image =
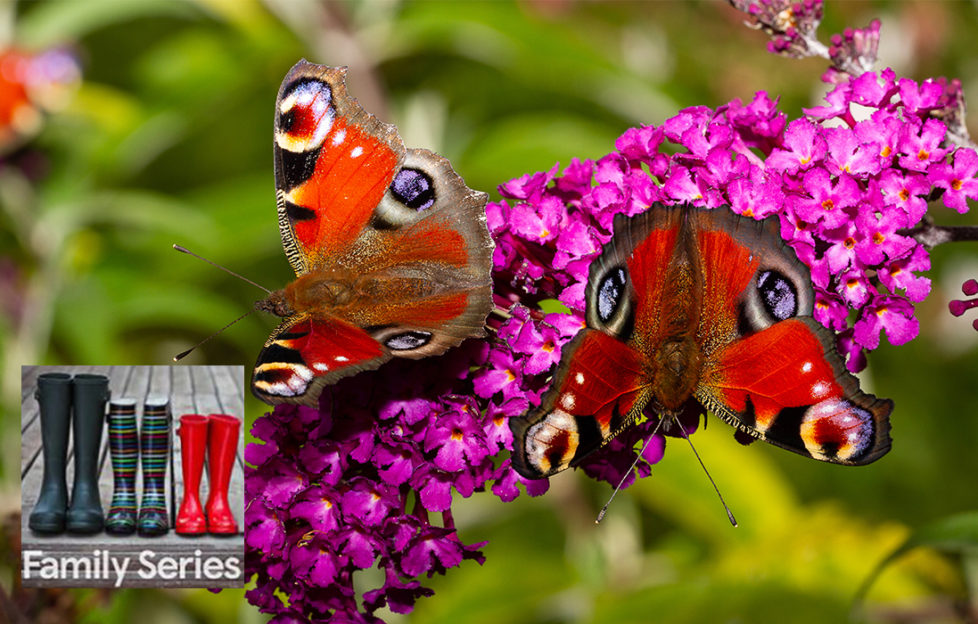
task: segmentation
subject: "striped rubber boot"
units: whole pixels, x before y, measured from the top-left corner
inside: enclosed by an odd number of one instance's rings
[[[168,399],[159,397],[155,398],[150,397],[144,403],[140,436],[140,446],[143,480],[143,495],[137,523],[138,533],[143,536],[155,536],[164,535],[168,530],[168,522],[165,489],[165,479],[168,460],[170,429],[170,419]]]
[[[138,466],[139,446],[136,418],[136,400],[132,398],[121,398],[110,402],[108,417],[108,430],[114,485],[113,495],[105,526],[106,532],[115,535],[130,535],[136,531],[137,494],[136,489],[136,471]]]

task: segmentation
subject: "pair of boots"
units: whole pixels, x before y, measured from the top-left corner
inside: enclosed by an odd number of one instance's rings
[[[115,535],[130,535],[138,531],[139,535],[152,537],[165,534],[169,527],[166,504],[165,487],[166,467],[169,455],[170,418],[169,401],[165,397],[151,397],[146,399],[143,408],[141,431],[137,432],[135,399],[123,398],[111,402],[108,416],[110,449],[113,469],[114,485],[113,497],[105,525],[107,533]],[[141,456],[142,462],[143,484],[143,498],[137,517],[136,470]]]
[[[176,533],[187,535],[197,535],[205,533],[231,535],[239,531],[228,501],[228,490],[236,453],[240,423],[237,418],[224,414],[213,414],[206,416],[195,414],[181,415],[179,434],[182,447],[181,451],[184,486],[184,495],[176,520]],[[208,456],[209,472],[209,489],[205,512],[200,502],[199,491],[206,447]]]
[[[65,531],[88,534],[101,531],[103,527],[103,515],[98,486],[98,453],[102,435],[102,426],[106,402],[109,398],[108,378],[102,375],[84,374],[46,373],[39,376],[35,392],[39,407],[42,438],[43,475],[39,497],[29,518],[29,528],[38,533],[57,534]],[[69,508],[66,478],[66,470],[69,424],[73,425],[74,437],[74,480]]]

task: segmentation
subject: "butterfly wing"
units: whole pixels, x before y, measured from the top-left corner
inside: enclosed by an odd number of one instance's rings
[[[751,435],[781,447],[819,460],[845,464],[866,464],[884,455],[890,446],[888,417],[893,403],[862,392],[855,377],[848,373],[834,346],[834,335],[812,318],[813,294],[807,271],[779,236],[776,218],[756,222],[725,210],[695,212],[698,250],[703,276],[703,310],[698,335],[702,338],[704,364],[694,397],[719,417]]]
[[[856,378],[848,372],[834,345],[834,335],[811,317],[798,317],[776,323],[766,329],[733,342],[723,349],[705,372],[697,397],[705,406],[727,422],[751,435],[791,451],[823,461],[852,465],[862,465],[876,460],[890,450],[889,417],[893,407],[892,401],[862,392]]]
[[[393,179],[404,154],[404,147],[395,127],[381,122],[364,110],[347,92],[344,80],[346,69],[315,65],[302,60],[293,67],[282,82],[276,103],[274,161],[279,226],[285,253],[297,275],[307,272],[323,259],[347,253],[364,229]]]
[[[284,79],[277,99],[274,146],[279,225],[285,253],[299,278],[286,289],[298,315],[328,331],[336,327],[360,329],[356,345],[372,339],[379,354],[360,360],[344,352],[343,341],[313,340],[295,351],[318,380],[306,390],[316,394],[323,384],[377,366],[392,357],[418,358],[439,354],[469,337],[483,337],[485,318],[492,307],[490,274],[493,245],[488,232],[484,208],[488,195],[470,190],[445,159],[424,149],[405,149],[395,127],[381,122],[364,110],[345,90],[345,68],[331,68],[299,61]],[[273,347],[280,327],[261,353],[255,370],[286,371],[292,362],[277,360],[282,350]],[[349,366],[331,368],[321,376],[315,366],[327,348],[336,348],[326,356],[335,363],[348,356]],[[255,387],[255,393],[265,401],[293,400],[293,396],[271,394]],[[345,292],[327,305],[319,295],[338,288]],[[299,376],[275,388],[303,386]],[[322,347],[318,353],[307,352],[314,343]],[[300,321],[287,318],[286,328]]]
[[[587,327],[564,348],[561,362],[540,407],[525,417],[512,419],[509,424],[514,435],[513,467],[526,478],[543,478],[577,464],[592,452],[603,446],[639,417],[651,398],[647,368],[647,357],[640,348],[644,334],[665,331],[666,320],[658,312],[667,300],[676,296],[674,285],[667,278],[669,260],[674,254],[679,240],[683,216],[680,208],[658,207],[631,219],[619,214],[615,221],[613,238],[591,265],[585,294]]]
[[[600,331],[585,328],[565,348],[565,355],[540,408],[524,418],[512,418],[509,423],[514,436],[513,468],[523,476],[533,479],[546,477],[572,466],[612,438],[633,420],[649,399],[644,384],[640,355],[624,343]]]
[[[260,354],[253,375],[252,386],[254,394],[262,400],[271,403],[285,402],[316,406],[322,387],[348,374],[351,369],[358,371],[375,369],[392,357],[366,331],[336,318],[313,318],[307,315],[296,315],[286,320],[275,329]]]

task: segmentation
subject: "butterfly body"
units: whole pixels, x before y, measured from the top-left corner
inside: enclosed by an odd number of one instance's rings
[[[858,465],[875,460],[889,449],[888,418],[893,403],[863,393],[835,350],[833,334],[812,319],[814,296],[807,270],[780,238],[776,220],[757,222],[723,209],[711,210],[655,205],[638,217],[617,217],[614,236],[590,270],[586,294],[586,328],[565,348],[561,363],[539,409],[510,423],[514,434],[514,467],[527,478],[545,477],[576,464],[649,412],[670,420],[690,411],[708,410],[750,435],[822,461]]]
[[[284,319],[259,354],[252,385],[255,395],[269,403],[286,402],[316,405],[322,387],[343,377],[376,368],[393,357],[414,359],[439,354],[467,338],[484,336],[484,320],[492,306],[490,277],[492,246],[485,220],[486,195],[468,189],[445,158],[424,149],[405,149],[396,129],[369,115],[345,90],[345,68],[330,68],[300,61],[284,79],[277,99],[274,148],[279,224],[285,253],[297,275],[294,281],[255,305]]]

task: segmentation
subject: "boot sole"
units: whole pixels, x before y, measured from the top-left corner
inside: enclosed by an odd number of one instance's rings
[[[36,533],[45,534],[60,534],[65,532],[66,527],[64,522],[47,524],[48,523],[38,523],[29,521],[29,528]]]

